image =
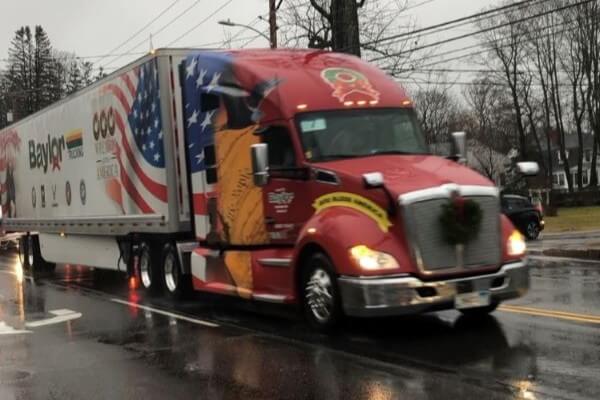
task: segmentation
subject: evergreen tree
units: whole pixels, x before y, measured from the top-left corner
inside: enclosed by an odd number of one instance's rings
[[[34,109],[34,99],[32,95],[33,81],[32,77],[33,65],[33,47],[30,27],[21,27],[16,33],[11,42],[11,47],[9,50],[9,66],[6,76],[8,93],[6,98],[13,104],[15,119],[20,119],[32,113]]]
[[[9,110],[13,112],[13,116],[15,121],[23,118],[94,82],[97,78],[94,74],[93,64],[89,62],[82,62],[73,54],[53,50],[49,37],[41,26],[36,26],[33,32],[28,26],[20,28],[16,31],[9,50],[8,65],[6,71],[0,71],[0,123],[0,127],[7,125],[6,114]]]
[[[72,61],[69,66],[67,83],[66,87],[67,91],[67,94],[71,94],[75,92],[80,89],[83,85],[83,81],[80,68],[76,61]]]

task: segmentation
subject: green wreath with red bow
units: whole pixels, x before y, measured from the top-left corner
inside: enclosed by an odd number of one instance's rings
[[[441,205],[442,211],[439,219],[444,238],[448,244],[453,245],[465,244],[474,239],[480,231],[483,215],[481,207],[476,201],[460,197],[456,197]]]

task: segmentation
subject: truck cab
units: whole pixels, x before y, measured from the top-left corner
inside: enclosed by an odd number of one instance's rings
[[[471,315],[492,312],[502,301],[524,295],[530,284],[523,237],[500,211],[499,192],[493,183],[464,164],[461,150],[453,160],[430,155],[417,120],[413,104],[399,84],[373,66],[351,56],[319,51],[200,51],[189,54],[180,65],[179,77],[183,99],[189,187],[194,215],[194,231],[198,246],[192,253],[190,271],[194,289],[265,301],[300,304],[310,324],[319,329],[330,329],[345,315],[364,317],[407,314],[454,308]],[[465,143],[458,135],[457,148]]]

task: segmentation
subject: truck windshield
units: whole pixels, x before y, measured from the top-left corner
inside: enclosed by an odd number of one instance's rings
[[[428,150],[413,109],[377,109],[329,111],[305,113],[298,116],[297,121],[306,158],[310,161],[323,161],[347,158],[365,157],[381,154],[427,154]]]

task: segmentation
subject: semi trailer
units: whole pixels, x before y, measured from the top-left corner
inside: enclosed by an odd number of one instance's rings
[[[523,237],[500,211],[499,192],[493,183],[465,165],[465,137],[454,134],[455,150],[447,159],[429,154],[413,105],[404,88],[380,70],[354,56],[314,50],[231,50],[161,49],[136,61],[59,102],[0,131],[0,174],[4,230],[20,233],[19,254],[24,267],[51,270],[55,264],[80,264],[137,275],[145,290],[179,299],[194,289],[252,300],[300,305],[309,323],[319,329],[330,329],[345,315],[364,317],[416,313],[453,308],[472,315],[492,312],[502,301],[523,295],[530,284]],[[523,174],[535,173],[535,164],[520,164]]]

